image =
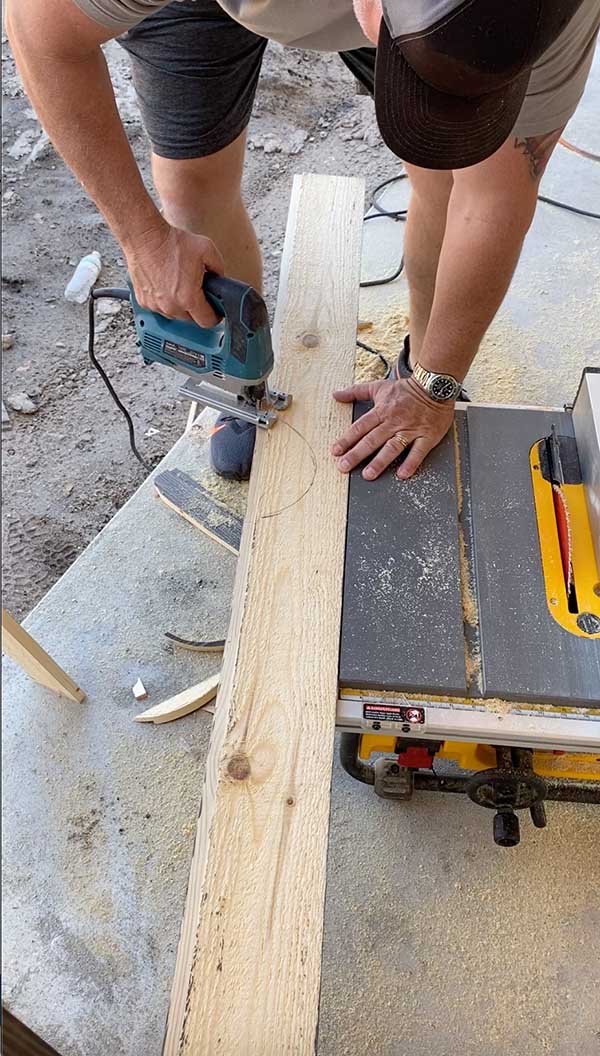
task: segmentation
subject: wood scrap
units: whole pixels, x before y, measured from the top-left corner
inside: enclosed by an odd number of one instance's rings
[[[35,640],[6,610],[2,608],[2,651],[18,664],[32,679],[61,696],[78,703],[85,700],[85,694],[77,685]]]
[[[166,505],[232,553],[237,555],[239,551],[243,521],[240,517],[220,502],[203,486],[180,469],[162,471],[155,479],[154,483],[158,496]]]
[[[132,688],[132,692],[136,700],[143,700],[147,698],[148,694],[146,689],[140,677],[138,679]]]
[[[169,722],[189,714],[203,707],[215,698],[219,686],[220,672],[210,676],[202,682],[189,688],[135,716],[134,721],[160,723]]]
[[[177,647],[187,650],[204,653],[223,653],[225,646],[225,639],[209,641],[197,641],[184,639],[170,632],[165,632],[165,637]]]
[[[294,179],[273,335],[277,355],[274,385],[293,394],[293,403],[270,431],[258,430],[220,691],[218,697],[163,1052],[164,1056],[191,1056],[219,1052],[220,1056],[249,1056],[312,1056],[316,1044],[331,778],[338,680],[338,663],[348,479],[337,471],[330,447],[351,423],[352,405],[333,402],[331,391],[352,384],[360,271],[363,189],[361,180],[306,175]],[[310,349],[300,338],[309,331],[317,338]]]

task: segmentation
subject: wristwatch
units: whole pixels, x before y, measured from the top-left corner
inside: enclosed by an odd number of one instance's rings
[[[461,383],[449,374],[438,373],[427,370],[420,363],[415,363],[412,375],[414,379],[432,399],[438,402],[445,402],[455,400],[459,397],[462,388]]]

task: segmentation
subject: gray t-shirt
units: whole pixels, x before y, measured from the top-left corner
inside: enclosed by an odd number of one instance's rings
[[[527,94],[513,132],[519,137],[542,135],[564,126],[572,115],[583,92],[592,61],[600,22],[600,0],[584,0],[561,35],[543,55],[533,68]],[[237,21],[258,35],[289,46],[328,51],[344,51],[372,45],[364,36],[354,15],[352,0],[218,0],[220,7]],[[120,35],[173,0],[73,0],[83,12],[116,35]]]

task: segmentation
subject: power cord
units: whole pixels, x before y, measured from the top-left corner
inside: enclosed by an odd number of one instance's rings
[[[136,444],[134,426],[130,414],[118,396],[108,376],[96,357],[94,348],[95,340],[95,301],[100,298],[112,298],[122,300],[130,300],[129,290],[121,288],[98,288],[92,290],[88,302],[88,356],[93,366],[98,372],[116,405],[126,419],[129,433],[129,444],[132,452],[137,460],[147,472],[151,472],[151,467],[140,454]]]
[[[371,194],[367,211],[363,219],[364,222],[385,217],[402,222],[406,221],[408,209],[385,210],[380,204],[378,197],[384,188],[407,178],[407,173],[403,172],[382,182],[375,187]],[[400,276],[404,268],[404,255],[402,255],[399,264],[392,274],[379,279],[365,280],[360,283],[360,288],[370,288],[388,284]]]

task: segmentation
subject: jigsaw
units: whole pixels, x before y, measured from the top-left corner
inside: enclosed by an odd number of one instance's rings
[[[252,422],[259,427],[268,429],[277,422],[278,412],[287,408],[291,401],[291,395],[270,389],[268,379],[275,365],[268,314],[263,299],[252,287],[244,283],[206,272],[202,291],[221,320],[212,328],[204,328],[192,321],[169,319],[139,305],[130,279],[127,288],[99,288],[92,291],[90,301],[90,356],[95,366],[99,369],[93,353],[93,307],[95,299],[107,297],[129,300],[132,306],[139,348],[146,365],[155,362],[169,366],[186,375],[187,379],[179,393],[191,400]]]

